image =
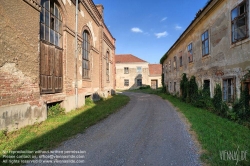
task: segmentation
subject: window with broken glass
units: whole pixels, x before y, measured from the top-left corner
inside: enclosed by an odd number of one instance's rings
[[[247,1],[245,0],[231,11],[231,21],[232,39],[232,43],[239,41],[248,37],[248,29],[247,22],[248,14],[247,5]]]
[[[204,32],[201,37],[202,39],[202,56],[208,55],[209,53],[209,37],[208,30]]]
[[[42,9],[41,7],[40,22],[40,39],[56,46],[62,48],[62,17],[59,9],[55,2],[52,0],[42,0],[41,3]]]
[[[192,47],[192,43],[191,43],[187,46],[188,54],[188,59],[189,63],[193,62],[193,54]]]

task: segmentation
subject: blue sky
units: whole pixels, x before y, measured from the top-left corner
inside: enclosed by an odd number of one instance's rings
[[[102,4],[104,7],[104,20],[106,25],[116,40],[116,54],[132,54],[150,63],[159,63],[160,59],[174,43],[191,22],[195,17],[196,12],[205,6],[208,0],[92,0],[96,4]]]

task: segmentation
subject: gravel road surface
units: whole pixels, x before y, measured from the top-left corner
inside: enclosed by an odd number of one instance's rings
[[[80,163],[75,165],[100,166],[138,166],[142,165],[163,166],[173,165],[184,166],[191,166],[200,165],[199,156],[197,152],[197,148],[192,140],[190,134],[186,131],[186,127],[179,117],[177,112],[164,100],[157,96],[148,94],[139,93],[125,92],[124,94],[129,96],[131,100],[129,104],[116,113],[110,116],[106,119],[95,125],[87,129],[85,133],[79,134],[75,137],[65,142],[59,147],[53,150],[64,151],[80,151],[84,156],[84,163]],[[70,165],[61,163],[55,165]]]

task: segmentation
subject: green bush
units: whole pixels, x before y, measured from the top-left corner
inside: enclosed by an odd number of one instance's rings
[[[198,97],[199,97],[198,94],[198,85],[197,85],[195,76],[192,76],[190,79],[188,86],[188,97],[190,101],[193,105],[197,105]]]
[[[182,75],[182,79],[180,83],[181,97],[182,101],[186,101],[188,94],[188,90],[189,82],[187,76],[186,78],[186,73],[183,73]]]
[[[147,86],[143,86],[138,89],[150,89],[151,88],[150,85],[145,85]]]
[[[48,108],[48,118],[56,116],[61,114],[65,114],[65,109],[60,106],[61,105],[57,103],[57,104],[52,106]]]
[[[241,92],[240,99],[236,100],[236,102],[234,102],[233,106],[233,110],[232,111],[234,116],[235,113],[235,117],[229,117],[232,119],[236,120],[240,122],[245,121],[250,121],[250,113],[249,102],[250,98],[249,94],[249,90],[247,86],[246,85],[243,91],[241,86]],[[232,114],[231,112],[230,116]]]

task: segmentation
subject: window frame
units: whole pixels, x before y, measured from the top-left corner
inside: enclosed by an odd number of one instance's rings
[[[208,44],[210,44],[209,39],[209,32],[207,29],[204,33],[203,32],[201,36],[202,46],[202,55],[203,57],[206,56],[210,54],[210,50],[208,49],[210,49],[210,45]],[[208,52],[205,52],[204,53],[204,49],[206,51],[206,49],[205,49],[206,47]],[[207,48],[206,45],[206,41],[207,43]],[[206,35],[207,33],[207,37]]]
[[[179,58],[180,63],[180,67],[184,66],[183,65],[183,59],[182,54]]]
[[[142,67],[141,66],[138,66],[136,68],[137,73],[142,73]],[[140,69],[139,68],[140,68]],[[139,70],[138,69],[139,69]]]
[[[223,78],[222,81],[222,100],[228,103],[233,103],[235,99],[236,94],[235,89],[236,89],[235,84],[235,77],[225,77],[227,78]],[[228,80],[231,80],[231,88],[230,86],[231,90],[231,95],[230,93],[231,98],[229,100],[228,89],[229,89],[228,84]],[[227,81],[227,86],[225,87],[225,84],[224,86],[224,81]],[[226,94],[227,92],[226,96],[226,100],[225,97],[225,89],[226,88],[227,91]]]
[[[129,67],[124,67],[124,74],[129,74]]]
[[[63,22],[62,11],[61,13],[60,9],[55,0],[43,0],[45,1],[41,1],[41,5],[40,22],[40,41],[42,41],[46,43],[48,43],[62,49],[63,45],[63,32],[62,28]],[[53,36],[53,40],[51,39]],[[53,8],[53,12],[52,10]]]
[[[110,78],[109,72],[110,68],[109,70],[109,55],[110,57],[109,52],[108,50],[106,53],[106,81],[109,81],[109,76]]]
[[[129,79],[124,79],[124,86],[129,86]]]
[[[83,38],[82,47],[82,79],[90,79],[90,46],[91,48],[90,43],[90,34],[88,30],[84,30],[82,34]]]
[[[231,43],[233,44],[243,40],[249,37],[249,31],[248,27],[249,13],[248,7],[249,5],[247,0],[245,0],[243,1],[234,8],[231,11],[231,16],[230,14],[231,18]],[[245,32],[246,32],[244,36],[240,38],[235,39],[235,33],[237,36],[237,29],[241,28],[237,26],[238,21],[244,18],[245,22]],[[240,10],[243,5],[245,5],[244,8],[245,6],[244,10],[245,10],[241,15],[240,11],[242,10]],[[233,19],[233,11],[236,10],[237,8],[237,17],[236,15]],[[236,27],[234,30],[235,25]]]
[[[187,51],[188,51],[188,61],[189,61],[189,63],[193,62],[193,45],[192,42],[190,44],[188,44],[188,46],[187,46]],[[191,57],[191,58],[190,58]],[[191,60],[190,60],[191,59]]]
[[[177,68],[177,58],[178,57],[174,56],[173,65],[174,70],[178,69]]]

